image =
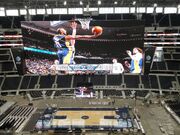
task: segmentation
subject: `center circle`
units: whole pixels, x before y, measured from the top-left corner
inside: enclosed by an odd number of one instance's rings
[[[89,119],[89,116],[85,116],[87,115],[80,117],[83,119]]]

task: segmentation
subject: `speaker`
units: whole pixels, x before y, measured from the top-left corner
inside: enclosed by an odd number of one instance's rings
[[[156,48],[154,47],[146,47],[144,48],[145,52],[144,63],[144,74],[148,74],[150,72],[151,64],[152,64],[155,51]]]
[[[24,55],[24,51],[23,47],[16,47],[11,49],[13,56],[17,69],[18,73],[21,75],[23,75],[25,72],[25,62]]]

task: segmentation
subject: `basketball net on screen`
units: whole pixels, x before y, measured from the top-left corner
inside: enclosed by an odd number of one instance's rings
[[[77,18],[77,19],[81,24],[82,29],[86,30],[87,28],[89,31],[89,26],[90,22],[92,19],[93,18]]]

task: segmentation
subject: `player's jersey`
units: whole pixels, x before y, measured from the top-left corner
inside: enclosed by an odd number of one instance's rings
[[[58,42],[60,44],[55,44],[55,46],[57,49],[68,48],[70,52],[72,49],[72,48],[70,40],[66,40],[65,37],[65,35],[57,35],[55,36],[54,36],[53,40],[54,42]]]
[[[113,64],[112,65],[112,74],[119,74],[124,72],[124,69],[121,63],[115,63]]]
[[[140,54],[136,54],[134,58],[134,59],[131,60],[131,68],[130,69],[132,73],[141,73],[142,71],[143,61],[142,54],[138,53]]]

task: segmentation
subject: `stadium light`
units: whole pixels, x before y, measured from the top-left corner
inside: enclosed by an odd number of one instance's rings
[[[83,3],[84,2],[80,1],[80,5],[83,5]]]
[[[0,16],[5,16],[5,8],[4,7],[0,7]]]
[[[45,4],[45,7],[48,7],[48,4]]]
[[[114,4],[117,5],[119,3],[116,1],[114,1]]]
[[[157,3],[153,3],[155,4],[152,6],[157,7]]]
[[[6,15],[9,16],[19,16],[19,11],[16,9],[9,9],[7,10],[6,11]]]
[[[67,1],[64,1],[63,5],[66,6],[67,5]]]
[[[132,5],[136,5],[136,1],[133,1]]]
[[[98,0],[98,5],[101,5],[101,0]]]

